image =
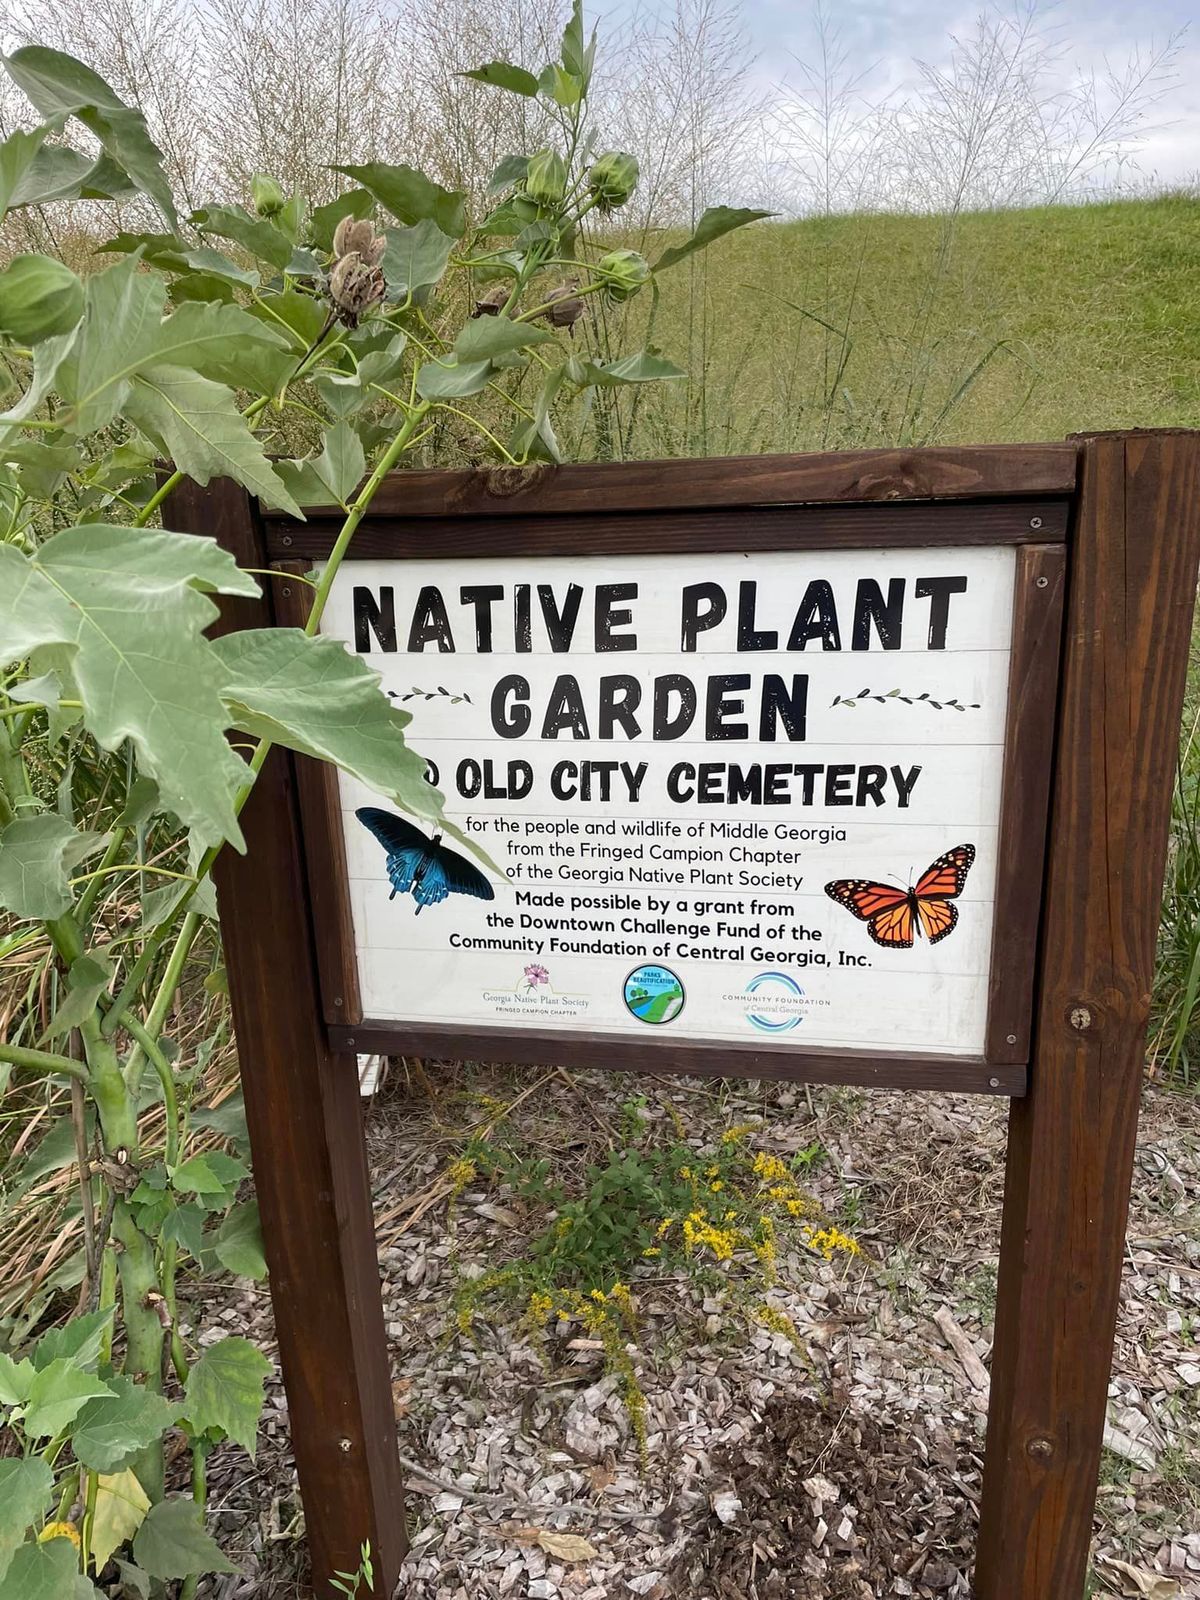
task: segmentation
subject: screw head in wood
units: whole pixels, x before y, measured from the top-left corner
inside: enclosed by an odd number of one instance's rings
[[[281,586],[281,592],[284,597],[290,597],[291,593],[290,586]]]
[[[285,546],[289,547],[293,544],[292,536],[288,535],[283,535],[280,542]]]
[[[1044,588],[1048,586],[1048,578],[1044,576],[1039,576],[1036,580],[1036,586],[1039,588]]]
[[[1015,1045],[1017,1042],[1017,1036],[1015,1033],[1011,1033],[1006,1036],[1006,1042],[1010,1045]]]
[[[352,1449],[352,1441],[348,1438],[344,1437],[339,1440],[339,1449],[344,1453],[349,1453]]]
[[[1043,525],[1043,519],[1039,516],[1034,516],[1030,518],[1029,525],[1031,529],[1036,530],[1040,529]]]
[[[345,1042],[346,1048],[353,1050],[356,1044],[356,1041],[354,1037],[350,1037]]]
[[[1049,1461],[1054,1456],[1055,1446],[1053,1440],[1044,1436],[1038,1436],[1030,1440],[1026,1447],[1027,1452],[1033,1459],[1044,1462]]]
[[[989,1087],[995,1089],[1000,1087],[1000,1080],[994,1076],[989,1079]]]
[[[1072,1027],[1078,1031],[1085,1031],[1092,1026],[1092,1013],[1086,1005],[1076,1005],[1071,1009],[1068,1019]]]

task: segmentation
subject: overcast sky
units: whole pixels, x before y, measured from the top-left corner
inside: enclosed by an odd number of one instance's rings
[[[1163,99],[1137,159],[1140,170],[1166,184],[1200,175],[1200,0],[1063,0],[1037,8],[1042,27],[1056,37],[1064,51],[1060,70],[1066,79],[1074,68],[1103,73],[1107,61],[1122,68],[1134,50],[1153,51],[1178,34],[1182,37],[1175,84]],[[872,68],[871,85],[899,90],[914,79],[914,57],[932,63],[946,61],[952,34],[969,32],[981,7],[964,0],[832,0],[826,7],[861,66]],[[742,12],[757,55],[756,74],[763,90],[774,90],[797,58],[813,59],[813,5],[790,0],[742,0]],[[606,10],[621,12],[635,0],[612,0]],[[647,10],[659,10],[658,0],[642,0]]]

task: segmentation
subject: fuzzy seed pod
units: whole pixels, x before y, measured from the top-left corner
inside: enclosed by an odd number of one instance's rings
[[[567,183],[567,170],[561,154],[546,147],[530,158],[524,188],[526,196],[540,206],[552,207],[561,203],[565,195]]]
[[[595,270],[604,282],[604,290],[608,299],[615,303],[622,303],[634,295],[650,277],[651,269],[644,257],[634,250],[621,249],[609,253],[598,262]]]
[[[287,201],[281,186],[272,176],[257,172],[251,179],[251,199],[256,213],[259,217],[269,219],[278,215],[283,209]]]
[[[638,183],[639,169],[637,159],[628,153],[613,151],[601,154],[590,168],[588,176],[589,191],[601,211],[607,212],[624,205],[630,199]]]

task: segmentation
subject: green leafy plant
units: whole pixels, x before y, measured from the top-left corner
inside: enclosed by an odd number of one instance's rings
[[[3,63],[41,120],[0,144],[0,213],[76,197],[131,201],[142,223],[99,244],[102,268],[83,278],[50,256],[20,255],[0,273],[0,600],[0,907],[11,920],[4,949],[19,952],[28,984],[0,1053],[0,1088],[14,1071],[45,1081],[72,1139],[85,1225],[80,1316],[0,1358],[0,1405],[18,1456],[4,1462],[0,1600],[42,1593],[87,1595],[111,1558],[134,1590],[226,1567],[203,1527],[207,1454],[223,1439],[252,1451],[267,1364],[247,1341],[227,1337],[197,1353],[183,1337],[176,1289],[180,1266],[263,1275],[263,1249],[239,1148],[196,1148],[198,1130],[238,1131],[194,1106],[196,1079],[172,1034],[178,996],[215,911],[209,874],[222,849],[244,847],[238,817],[274,744],[335,764],[402,809],[455,832],[376,676],[318,629],[341,562],[381,483],[400,465],[429,459],[464,430],[482,454],[511,466],[559,459],[558,418],[587,409],[596,391],[678,378],[681,372],[650,347],[615,356],[589,342],[587,306],[628,301],[689,252],[762,213],[718,208],[654,264],[591,233],[635,192],[635,158],[593,149],[585,126],[595,50],[576,3],[557,59],[537,73],[495,62],[470,75],[550,107],[560,132],[553,145],[500,162],[483,211],[411,167],[372,162],[336,168],[352,186],[312,211],[265,173],[253,178],[248,206],[223,202],[180,215],[143,117],[82,62],[42,46],[19,49]],[[152,526],[177,484],[230,477],[267,505],[297,517],[310,505],[341,507],[341,523],[304,626],[207,637],[220,596],[256,596],[260,581],[211,540]],[[188,1436],[193,1467],[190,1497],[167,1494],[163,1438],[173,1428]],[[87,130],[89,154],[66,142],[70,125]]]
[[[794,1332],[786,1315],[766,1297],[775,1282],[778,1242],[783,1235],[820,1257],[858,1254],[858,1243],[826,1218],[796,1177],[819,1163],[821,1146],[809,1146],[789,1162],[750,1143],[751,1125],[732,1126],[716,1142],[699,1149],[676,1127],[672,1136],[655,1137],[642,1115],[646,1102],[640,1097],[623,1106],[623,1144],[588,1166],[576,1183],[554,1176],[550,1159],[517,1153],[494,1137],[473,1139],[448,1171],[456,1194],[475,1183],[494,1184],[524,1203],[542,1220],[521,1255],[475,1278],[463,1278],[456,1292],[457,1330],[467,1337],[480,1306],[492,1301],[518,1310],[535,1334],[553,1320],[575,1320],[602,1343],[608,1365],[620,1379],[635,1438],[644,1444],[643,1399],[626,1341],[637,1335],[636,1297],[639,1279],[680,1273],[713,1293],[732,1295],[759,1322],[790,1337]]]

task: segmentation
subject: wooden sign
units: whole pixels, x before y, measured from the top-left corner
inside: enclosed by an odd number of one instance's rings
[[[275,751],[244,814],[248,858],[222,857],[217,887],[297,1466],[318,1582],[354,1564],[364,1537],[376,1550],[379,1592],[389,1594],[404,1550],[402,1500],[354,1056],[359,1051],[992,1092],[1011,1097],[1010,1139],[976,1590],[982,1600],[1073,1600],[1082,1594],[1103,1427],[1178,727],[1200,550],[1200,435],[1111,435],[1054,445],[396,475],[379,493],[335,585],[323,628],[366,658],[404,708],[454,823],[499,869],[320,766]],[[327,557],[342,513],[315,511],[304,524],[259,512],[240,489],[182,487],[166,505],[168,525],[213,533],[247,566],[278,569],[260,603],[230,602],[223,627],[297,623],[308,587],[290,580]]]

